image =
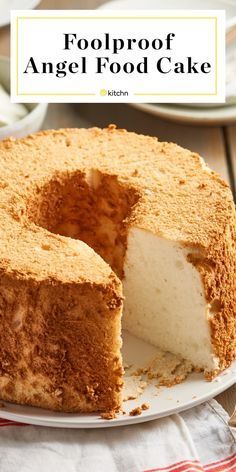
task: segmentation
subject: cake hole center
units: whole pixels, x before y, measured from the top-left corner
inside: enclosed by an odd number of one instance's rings
[[[96,170],[91,170],[85,173],[77,171],[69,175],[65,174],[56,177],[38,191],[36,199],[30,199],[28,206],[28,216],[31,221],[53,233],[83,241],[91,247],[109,264],[119,277],[123,277],[123,266],[127,243],[128,222],[133,209],[139,198],[136,190],[118,181],[116,176],[104,174]]]

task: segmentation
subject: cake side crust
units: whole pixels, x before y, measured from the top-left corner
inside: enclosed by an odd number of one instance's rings
[[[214,352],[220,361],[220,365],[219,369],[205,374],[208,379],[210,380],[223,370],[229,366],[236,356],[236,330],[235,326],[236,310],[236,217],[232,211],[232,219],[226,227],[224,233],[219,235],[217,240],[208,249],[206,257],[197,257],[193,254],[189,254],[189,259],[198,270],[202,279],[206,297],[209,304],[209,321]]]
[[[0,398],[5,401],[42,407],[57,411],[117,411],[121,408],[122,364],[120,352],[121,341],[122,290],[117,278],[111,278],[110,285],[70,284],[55,285],[50,280],[38,283],[33,280],[20,280],[7,276],[1,276],[1,316],[0,335],[1,339],[0,354]]]

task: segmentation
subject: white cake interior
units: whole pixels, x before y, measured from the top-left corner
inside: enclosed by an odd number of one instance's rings
[[[127,250],[124,269],[125,277],[123,281],[125,300],[123,323],[123,327],[133,334],[156,346],[182,356],[182,357],[191,361],[194,366],[202,368],[206,371],[214,370],[218,365],[218,360],[213,354],[210,336],[210,330],[208,320],[210,316],[210,308],[206,301],[199,272],[194,267],[187,259],[188,250],[181,245],[156,236],[145,230],[132,228],[129,233]]]
[[[168,351],[190,361],[194,367],[202,368],[206,371],[214,371],[218,366],[218,359],[214,356],[210,335],[209,319],[211,315],[210,307],[206,300],[199,272],[186,258],[190,250],[178,243],[144,230],[133,227],[126,224],[139,197],[132,188],[122,186],[114,176],[105,175],[96,171],[91,171],[85,175],[77,173],[64,183],[58,182],[54,186],[54,195],[58,194],[59,202],[51,208],[53,219],[42,213],[40,219],[37,223],[52,232],[84,241],[98,253],[107,262],[122,281],[125,299],[124,308],[123,327],[131,333],[163,350]],[[52,194],[50,187],[46,193]],[[45,205],[46,211],[50,206]],[[52,198],[48,200],[52,204]]]

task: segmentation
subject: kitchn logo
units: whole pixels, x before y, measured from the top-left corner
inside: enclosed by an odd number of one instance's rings
[[[105,96],[112,97],[127,96],[129,95],[128,91],[121,90],[107,89],[101,89],[100,92],[100,96],[105,97]]]

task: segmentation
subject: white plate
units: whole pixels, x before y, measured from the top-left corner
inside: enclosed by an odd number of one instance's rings
[[[187,104],[184,106],[176,104],[149,104],[137,103],[130,105],[149,113],[167,120],[178,122],[186,122],[190,124],[220,125],[232,123],[236,121],[236,105],[219,106],[209,107],[205,104],[202,108],[196,104]],[[110,1],[102,5],[99,9],[105,10],[134,9],[166,9],[194,9],[225,9],[226,15],[227,25],[231,24],[232,20],[236,15],[236,0],[183,0],[180,2],[177,0],[165,0],[165,2],[158,0],[131,0],[117,0]]]
[[[223,106],[207,108],[204,106],[203,108],[197,107],[194,104],[191,109],[191,105],[184,106],[173,104],[157,104],[135,103],[130,103],[129,105],[136,108],[153,115],[168,120],[176,122],[184,123],[201,125],[202,124],[211,126],[214,125],[224,125],[236,122],[236,105],[227,106]]]
[[[4,402],[5,407],[0,409],[0,417],[20,422],[44,426],[70,428],[96,428],[120,426],[148,421],[152,420],[185,410],[212,398],[228,388],[236,382],[236,361],[232,366],[218,377],[211,382],[206,381],[201,374],[192,374],[182,383],[169,388],[165,387],[158,389],[153,385],[149,384],[139,398],[135,400],[124,402],[125,415],[121,415],[117,418],[113,420],[105,420],[100,418],[98,414],[75,414],[57,413],[37,408],[17,405]],[[155,356],[156,349],[152,346],[124,332],[124,343],[123,354],[126,362],[133,365],[133,368],[137,368],[146,364]],[[150,406],[149,410],[143,411],[142,415],[134,417],[129,416],[129,412],[134,408],[142,404],[147,402]]]
[[[32,9],[36,7],[40,2],[40,0],[0,0],[0,27],[2,27],[10,23],[10,11],[14,9]]]

